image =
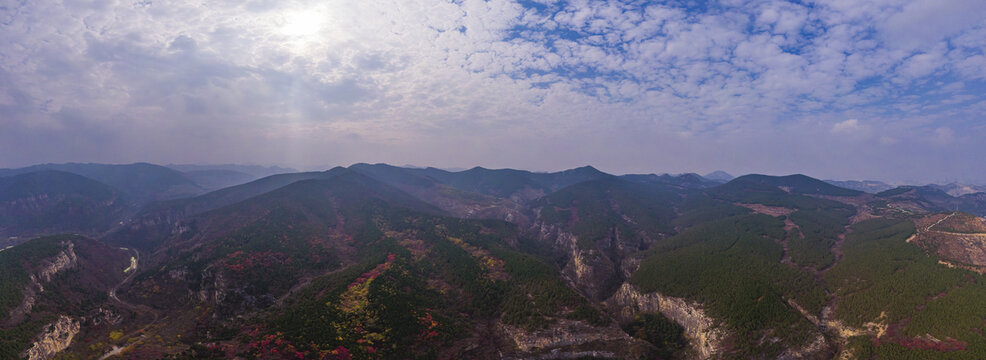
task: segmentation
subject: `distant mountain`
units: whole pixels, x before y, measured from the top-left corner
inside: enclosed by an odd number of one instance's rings
[[[900,198],[904,197],[917,198],[934,202],[945,202],[954,197],[937,188],[932,186],[901,186],[895,188],[877,193],[876,196],[882,198]]]
[[[310,172],[273,175],[247,183],[222,189],[191,198],[178,199],[153,203],[144,208],[135,216],[133,220],[108,235],[103,240],[115,244],[130,244],[137,247],[147,247],[162,241],[174,231],[177,224],[182,220],[188,217],[234,204],[275,190],[300,181],[316,179],[329,179],[341,173],[348,172],[346,168],[337,168],[322,172]]]
[[[95,235],[107,230],[125,215],[134,210],[132,203],[127,200],[114,188],[83,176],[60,171],[41,170],[7,177],[0,177],[0,237],[0,246],[8,236],[28,236],[40,234],[52,234],[64,232],[76,232]]]
[[[850,181],[824,180],[828,183],[843,188],[861,191],[874,194],[894,188],[893,186],[880,181],[867,180],[863,181],[848,180]]]
[[[244,165],[231,164],[209,165],[177,164],[170,164],[166,167],[182,172],[211,171],[231,171],[248,174],[256,178],[260,178],[273,175],[299,172],[296,169],[274,166]]]
[[[375,174],[382,179],[398,175],[406,179],[410,176],[417,177],[417,181],[434,182],[472,193],[510,199],[519,202],[526,202],[573,184],[589,180],[613,176],[588,166],[552,173],[537,173],[523,170],[503,169],[487,169],[480,167],[458,172],[451,172],[434,168],[417,169],[413,168],[400,168],[382,164],[357,164],[350,167],[355,170]],[[392,175],[384,174],[385,171]]]
[[[181,207],[183,214],[192,215],[222,207],[260,195],[299,181],[315,179],[328,179],[345,172],[346,168],[337,168],[320,172],[311,172],[293,173],[273,175],[246,183],[221,189],[191,198],[179,199],[161,202],[148,207],[146,211],[157,211],[164,208],[176,209]]]
[[[504,169],[488,169],[477,167],[459,172],[452,172],[431,168],[418,171],[443,183],[458,189],[482,194],[506,198],[512,198],[516,201],[525,201],[530,200],[572,184],[587,180],[610,176],[588,166],[554,173],[536,173],[522,170]]]
[[[943,185],[938,185],[934,184],[928,185],[937,189],[945,192],[952,196],[957,197],[965,195],[986,192],[986,186],[974,185],[968,185],[954,182],[949,184]]]
[[[136,202],[142,204],[152,201],[178,198],[192,196],[203,192],[202,188],[182,173],[165,167],[146,163],[139,163],[124,165],[90,164],[69,163],[67,164],[45,164],[16,169],[0,169],[0,176],[6,176],[29,173],[44,170],[54,170],[72,173],[87,177],[118,189]]]
[[[782,176],[773,176],[752,174],[739,177],[722,186],[742,188],[749,185],[775,187],[788,193],[807,195],[850,196],[856,196],[861,194],[861,191],[842,188],[801,174]]]
[[[716,170],[703,176],[704,178],[715,181],[724,182],[732,181],[735,177],[728,173],[720,170]]]
[[[517,201],[525,198],[514,193],[508,198],[499,197],[467,191],[442,182],[431,176],[437,174],[439,178],[447,174],[441,170],[433,169],[419,169],[396,167],[384,164],[354,164],[350,169],[404,191],[457,217],[466,218],[497,219],[526,224],[529,223],[530,213]]]
[[[934,186],[902,186],[876,194],[881,201],[880,205],[900,210],[912,214],[923,214],[934,212],[962,211],[981,216],[986,216],[986,193],[974,193],[955,197]]]
[[[676,175],[664,174],[660,175],[652,174],[643,175],[635,174],[630,174],[619,176],[623,179],[635,182],[661,184],[676,186],[686,188],[692,188],[699,189],[712,187],[721,184],[721,182],[710,180],[694,173],[685,173],[687,174]]]
[[[183,172],[187,177],[206,190],[216,190],[245,183],[257,179],[254,175],[232,170],[217,170],[193,170]]]

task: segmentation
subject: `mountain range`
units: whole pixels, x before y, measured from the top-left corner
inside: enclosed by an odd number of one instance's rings
[[[979,359],[986,356],[986,277],[986,194],[961,185],[884,187],[874,182],[842,183],[795,175],[611,175],[589,166],[549,173],[477,167],[461,171],[360,164],[323,171],[268,174],[249,168],[151,165],[52,164],[0,171],[0,307],[0,358],[183,358],[358,359],[740,358],[744,359],[913,358]]]

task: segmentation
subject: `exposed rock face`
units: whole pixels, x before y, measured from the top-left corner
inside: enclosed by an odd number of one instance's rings
[[[559,319],[556,323],[545,329],[531,332],[516,327],[500,324],[501,329],[523,354],[521,358],[542,359],[558,359],[586,357],[627,359],[643,356],[649,346],[638,340],[634,339],[626,334],[614,324],[607,327],[595,327],[578,321]],[[596,349],[584,348],[590,344],[596,345]]]
[[[682,326],[691,346],[699,358],[704,359],[710,358],[721,352],[723,348],[723,340],[727,333],[717,326],[716,321],[705,314],[698,304],[690,303],[683,299],[665,296],[658,293],[643,294],[638,291],[629,283],[624,283],[605,304],[623,321],[629,321],[637,314],[643,312],[659,312],[671,320]]]
[[[22,210],[32,209],[33,210],[39,209],[50,203],[48,194],[44,193],[36,195],[12,200],[0,203],[2,205],[7,207],[18,208]]]
[[[32,309],[36,301],[37,295],[44,291],[44,283],[50,282],[55,275],[78,264],[78,258],[74,250],[74,243],[70,241],[65,241],[60,244],[65,248],[53,257],[45,260],[40,264],[37,271],[29,275],[30,281],[22,292],[23,296],[22,304],[10,311],[10,316],[7,321],[10,324],[15,324],[20,322]]]
[[[790,348],[784,351],[777,359],[782,360],[813,359],[811,358],[831,358],[832,347],[826,340],[824,336],[821,332],[815,332],[809,342],[803,346],[795,348]]]
[[[22,354],[30,360],[43,360],[52,359],[59,352],[67,348],[71,343],[75,335],[79,333],[81,326],[79,321],[63,315],[55,322],[47,325],[42,333],[29,349]]]
[[[562,270],[562,274],[572,287],[580,291],[591,299],[602,300],[607,296],[607,289],[612,289],[608,286],[619,276],[617,265],[597,249],[583,249],[578,246],[578,240],[576,236],[560,229],[556,226],[538,222],[534,228],[538,237],[556,249],[566,254],[569,260]]]
[[[76,253],[74,251],[74,243],[67,241],[62,243],[65,249],[52,258],[47,260],[41,267],[37,274],[36,278],[42,282],[49,282],[54,275],[65,269],[71,268],[77,264],[78,260]]]
[[[571,281],[570,285],[580,290],[591,299],[598,300],[604,299],[608,285],[613,282],[616,275],[615,265],[606,257],[596,250],[573,249],[571,259],[562,271],[563,276]]]

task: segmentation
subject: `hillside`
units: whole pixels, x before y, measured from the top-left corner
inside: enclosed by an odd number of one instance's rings
[[[609,176],[589,167],[549,174],[477,168],[460,172],[359,164],[327,171],[275,175],[193,197],[151,203],[96,242],[78,237],[35,240],[0,252],[0,258],[27,259],[6,270],[11,276],[6,288],[27,289],[38,264],[54,263],[70,242],[94,278],[68,278],[80,285],[57,291],[94,314],[63,303],[41,301],[37,315],[10,315],[3,331],[17,332],[4,346],[8,353],[21,353],[48,334],[74,333],[72,342],[52,342],[66,357],[334,359],[357,358],[401,359],[648,358],[722,359],[743,358],[979,358],[986,350],[973,319],[986,318],[979,305],[983,247],[979,237],[986,224],[974,215],[935,210],[957,201],[975,202],[975,194],[957,198],[933,188],[904,188],[875,195],[839,188],[805,176],[744,176],[719,186],[693,174]],[[22,182],[8,194],[30,195],[40,184],[101,199],[119,193],[113,188],[74,174],[56,173],[51,181]],[[126,268],[126,258],[133,257],[129,271],[103,275],[100,269]],[[91,248],[105,257],[82,255],[81,248]]]
[[[551,251],[559,255],[562,262],[563,270],[574,286],[591,298],[598,300],[606,299],[624,281],[623,261],[631,255],[647,249],[657,241],[675,232],[672,222],[676,215],[674,209],[682,200],[687,191],[678,187],[657,183],[638,183],[616,178],[608,178],[580,183],[561,190],[538,200],[535,208],[538,215],[534,230],[544,243],[552,244]]]
[[[576,183],[611,176],[589,166],[552,173],[537,173],[528,171],[509,169],[488,169],[477,167],[463,171],[451,172],[433,168],[421,169],[410,169],[411,172],[426,176],[457,189],[474,193],[508,199],[518,202],[528,201]]]
[[[724,186],[727,187],[740,187],[744,186],[757,185],[777,187],[787,193],[806,195],[849,196],[856,196],[861,194],[861,191],[847,189],[832,185],[823,181],[799,174],[784,176],[773,176],[752,174],[743,176],[732,180]]]
[[[902,186],[876,194],[877,198],[873,205],[884,210],[884,212],[893,211],[916,215],[939,212],[960,211],[980,216],[986,215],[986,194],[980,193],[967,194],[959,197],[955,197],[938,188],[931,186]]]
[[[931,214],[914,219],[916,234],[907,240],[916,244],[929,252],[936,254],[950,266],[964,268],[980,273],[986,272],[986,219],[965,213],[954,212],[952,213],[943,213]]]
[[[105,231],[133,210],[133,205],[113,188],[93,180],[74,174],[57,171],[40,171],[0,178],[0,246],[10,237],[26,238],[38,234],[72,233],[99,234]]]
[[[35,239],[11,249],[0,252],[0,314],[4,314],[0,323],[0,358],[11,359],[20,358],[21,354],[30,354],[30,358],[51,358],[56,353],[68,347],[73,340],[108,336],[107,325],[120,321],[126,310],[117,307],[106,294],[123,279],[130,252],[111,248],[94,240],[77,236],[54,236]]]
[[[148,331],[159,332],[165,341],[137,341],[128,351],[134,354],[163,354],[169,341],[187,342],[167,334],[182,333],[181,339],[209,342],[210,348],[255,356],[268,356],[276,352],[338,354],[341,348],[355,356],[431,358],[439,356],[487,358],[502,350],[496,343],[517,343],[518,354],[535,354],[547,351],[603,351],[616,354],[647,353],[652,347],[623,333],[584,298],[566,287],[552,267],[510,247],[521,236],[511,224],[494,221],[463,220],[440,216],[445,212],[396,189],[354,172],[328,179],[300,181],[249,200],[197,215],[182,222],[191,229],[158,245],[147,261],[149,268],[121,291],[121,298],[148,305],[160,312],[196,314],[199,306],[208,307],[214,319],[163,324]],[[571,344],[562,342],[544,349],[537,331],[561,326],[594,339]],[[231,326],[242,330],[241,337],[276,339],[276,344],[258,347],[255,343],[212,337],[212,333]],[[264,310],[265,317],[242,321],[236,315]],[[167,294],[190,294],[170,299]]]
[[[275,190],[299,181],[317,179],[329,179],[346,170],[341,167],[322,172],[310,172],[273,175],[247,183],[210,192],[196,197],[152,203],[145,207],[130,221],[106,236],[103,240],[112,244],[127,244],[141,248],[146,248],[144,243],[150,244],[162,241],[176,230],[175,226],[181,221],[191,216],[237,203]]]

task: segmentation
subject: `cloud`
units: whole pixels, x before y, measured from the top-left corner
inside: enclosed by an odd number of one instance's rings
[[[804,137],[808,149],[851,134],[864,138],[880,128],[880,144],[926,144],[928,128],[983,135],[977,125],[986,95],[984,4],[976,0],[930,1],[711,2],[701,7],[654,1],[458,1],[342,0],[327,2],[296,0],[162,4],[157,2],[25,2],[0,9],[0,166],[52,161],[275,162],[297,166],[373,161],[420,164],[423,157],[452,166],[489,165],[543,167],[585,164],[590,157],[619,168],[677,172],[694,170],[662,168],[714,161],[715,155],[701,150],[713,144],[728,144],[738,167],[772,163],[797,164],[757,150],[771,138]],[[48,131],[73,131],[106,142],[71,141],[80,151],[40,149]],[[511,153],[565,153],[544,161]],[[629,153],[673,154],[646,159]],[[832,164],[828,171],[849,171]],[[941,140],[935,146],[958,146]]]
[[[832,126],[832,131],[836,133],[850,134],[859,131],[861,127],[857,119],[849,119],[844,121],[836,123]]]
[[[947,127],[939,127],[934,130],[932,135],[930,139],[931,142],[938,145],[949,145],[955,141],[955,135],[953,130]]]

